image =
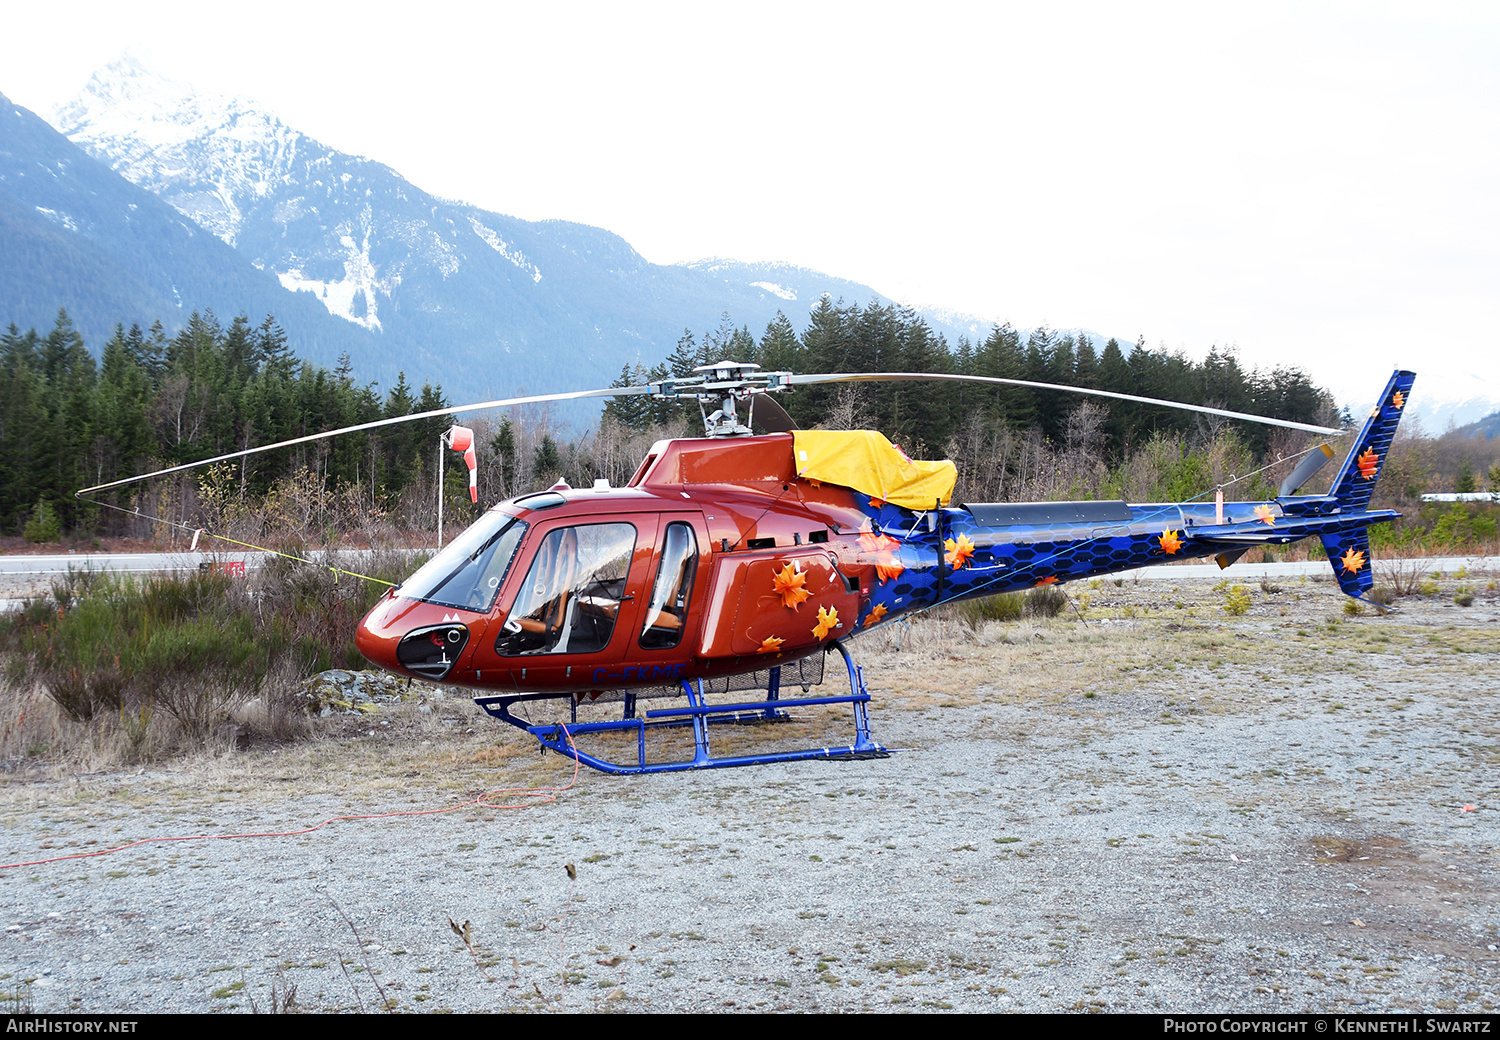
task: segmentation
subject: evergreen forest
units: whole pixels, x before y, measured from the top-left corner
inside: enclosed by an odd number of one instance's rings
[[[444,407],[442,391],[428,384],[415,391],[403,376],[384,394],[372,384],[357,384],[347,354],[334,372],[299,360],[272,315],[255,326],[242,314],[223,327],[211,312],[195,313],[177,335],[167,338],[158,322],[149,329],[117,327],[96,360],[64,311],[45,335],[11,326],[0,337],[0,532],[51,542],[60,533],[152,537],[157,534],[110,505],[199,526],[220,517],[203,515],[215,503],[238,502],[247,513],[295,480],[337,492],[364,511],[391,512],[436,463],[422,448],[435,443],[448,424],[441,419],[401,424],[364,437],[317,443],[246,459],[216,472],[200,471],[99,496],[102,506],[76,500],[74,491],[140,473],[343,426]]]

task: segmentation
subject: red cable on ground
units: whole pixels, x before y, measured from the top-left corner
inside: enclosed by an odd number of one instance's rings
[[[295,831],[158,837],[142,839],[112,848],[33,861],[0,864],[0,871],[78,859],[103,856],[147,844],[204,840],[221,840],[297,836],[312,833],[334,822],[360,820],[371,820],[436,815],[474,806],[482,806],[494,809],[516,809],[555,801],[558,795],[572,788],[577,782],[581,765],[570,734],[564,726],[564,733],[575,752],[574,774],[566,785],[558,787],[492,789],[469,801],[442,808],[377,814],[342,815],[329,818],[313,826]],[[487,799],[505,795],[511,795],[529,800],[498,804]]]

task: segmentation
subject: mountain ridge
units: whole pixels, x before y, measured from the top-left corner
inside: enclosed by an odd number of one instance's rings
[[[331,356],[359,349],[359,337],[325,320],[311,300],[289,299],[271,275],[256,271],[229,247],[152,194],[139,189],[78,149],[44,120],[0,95],[0,260],[0,324],[50,329],[60,309],[66,309],[91,347],[98,352],[117,323],[147,326],[159,319],[172,331],[184,324],[193,310],[215,309],[227,319],[242,312],[260,317],[274,312],[281,321],[298,326],[305,350]]]
[[[652,264],[615,232],[565,220],[529,221],[428,194],[382,162],[333,150],[238,99],[204,96],[155,75],[126,57],[98,72],[78,96],[58,108],[53,118],[69,139],[140,187],[148,189],[276,278],[284,289],[313,296],[331,314],[370,333],[362,368],[388,379],[398,364],[414,378],[434,377],[453,387],[455,369],[488,392],[541,391],[607,384],[627,362],[654,363],[668,354],[686,329],[707,332],[728,312],[734,324],[758,334],[782,311],[799,327],[824,294],[854,302],[896,303],[868,286],[781,262],[759,264],[715,258],[670,265]]]

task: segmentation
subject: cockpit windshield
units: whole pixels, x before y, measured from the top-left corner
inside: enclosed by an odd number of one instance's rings
[[[528,525],[503,511],[491,510],[397,588],[398,596],[484,613],[490,611]]]

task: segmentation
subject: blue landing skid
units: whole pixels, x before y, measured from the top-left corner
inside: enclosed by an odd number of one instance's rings
[[[571,724],[532,725],[510,713],[512,704],[556,698],[557,694],[527,694],[478,697],[473,700],[491,716],[528,732],[540,742],[542,749],[554,751],[604,773],[632,775],[822,759],[843,760],[886,758],[892,752],[871,740],[868,713],[869,696],[861,671],[841,643],[832,642],[842,655],[850,679],[849,695],[786,700],[780,698],[780,668],[771,668],[766,700],[731,704],[706,704],[701,681],[681,680],[688,706],[647,711],[644,718],[635,717],[636,697],[626,695],[623,719],[603,722],[577,723],[577,701],[573,700]],[[791,716],[779,709],[849,703],[854,712],[855,740],[852,745],[719,758],[710,754],[709,726],[789,721]],[[646,730],[692,726],[694,737],[694,755],[692,760],[650,764],[646,762]],[[581,751],[569,740],[587,733],[633,731],[637,737],[637,763],[631,764],[615,763]]]

